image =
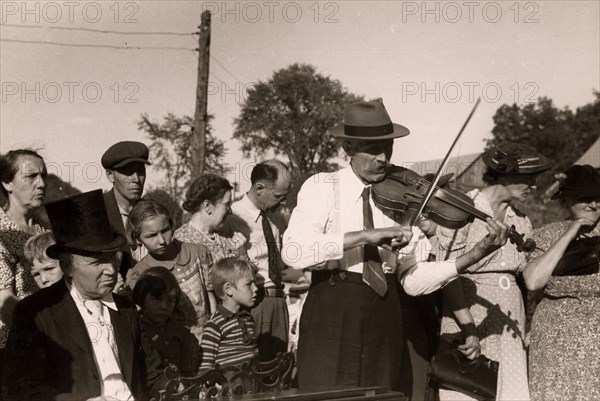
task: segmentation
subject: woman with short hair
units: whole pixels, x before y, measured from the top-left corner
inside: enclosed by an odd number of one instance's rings
[[[24,246],[27,240],[34,235],[41,233],[45,230],[35,218],[37,212],[42,206],[45,199],[47,170],[43,158],[35,151],[28,149],[15,149],[0,157],[0,190],[6,199],[6,203],[0,210],[0,353],[4,349],[8,333],[8,326],[11,322],[14,307],[19,300],[35,292],[38,288],[31,274],[25,270],[20,262],[23,257]]]

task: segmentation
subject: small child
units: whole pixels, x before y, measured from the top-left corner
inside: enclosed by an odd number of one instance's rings
[[[127,272],[126,285],[131,289],[135,288],[136,283],[142,273],[151,267],[158,266],[164,267],[174,275],[181,289],[181,295],[173,316],[190,329],[193,334],[200,340],[205,321],[216,308],[216,301],[212,290],[211,269],[211,259],[208,249],[202,245],[183,243],[173,239],[173,231],[172,218],[164,205],[152,200],[140,200],[133,209],[128,216],[131,226],[132,240],[143,244],[150,253]]]
[[[254,279],[254,270],[249,262],[233,257],[229,257],[216,262],[213,268],[213,287],[217,296],[221,301],[215,312],[205,326],[201,342],[202,354],[200,372],[214,368],[217,363],[221,367],[238,366],[252,359],[258,354],[258,349],[255,335],[253,318],[245,308],[251,308],[256,301],[257,289]]]
[[[62,279],[63,273],[57,260],[49,258],[46,254],[46,249],[51,245],[55,243],[54,237],[52,232],[48,231],[36,235],[28,239],[24,247],[22,263],[23,268],[29,271],[39,288],[48,287]]]
[[[133,301],[142,308],[142,325],[145,332],[166,366],[171,364],[176,366],[182,376],[187,377],[193,376],[197,373],[199,356],[199,346],[198,339],[181,323],[171,318],[181,294],[179,286],[175,278],[166,268],[158,266],[145,270],[139,278],[133,291]]]

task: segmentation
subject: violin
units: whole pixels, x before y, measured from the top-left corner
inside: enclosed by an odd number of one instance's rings
[[[392,213],[394,221],[400,224],[410,221],[414,221],[413,217],[419,212],[419,207],[431,186],[430,182],[424,179],[416,172],[399,166],[391,166],[385,179],[371,186],[371,195],[375,205],[384,212]],[[462,192],[452,189],[436,187],[433,194],[423,209],[423,214],[436,223],[447,228],[458,229],[473,221],[473,217],[484,221],[491,216],[475,208],[473,200]],[[524,239],[524,235],[517,232],[513,225],[509,232],[509,240],[516,245],[519,252],[532,252],[537,247],[533,239]]]

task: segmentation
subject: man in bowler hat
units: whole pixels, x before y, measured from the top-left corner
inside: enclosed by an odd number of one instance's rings
[[[390,167],[394,139],[409,135],[409,129],[392,122],[380,98],[376,101],[355,103],[346,107],[344,123],[334,129],[332,133],[351,160],[350,165],[334,173],[320,173],[306,180],[298,195],[298,200],[283,238],[282,258],[292,268],[312,270],[311,286],[301,314],[298,353],[298,376],[300,388],[322,389],[352,386],[382,386],[397,390],[401,388],[401,358],[404,335],[400,300],[397,284],[398,280],[409,295],[420,295],[435,291],[454,279],[469,266],[506,243],[508,227],[499,222],[488,220],[489,235],[474,247],[473,251],[453,261],[427,262],[427,238],[418,227],[402,227],[376,207],[371,198],[371,185],[385,179]]]
[[[118,274],[119,253],[125,242],[124,238],[113,232],[108,220],[101,190],[96,190],[47,204],[46,209],[57,242],[45,251],[50,258],[58,259],[64,274],[64,279],[26,298],[17,304],[5,352],[2,382],[8,389],[9,400],[85,400],[95,398],[105,400],[146,400],[166,384],[159,356],[149,344],[140,328],[136,307],[130,299],[112,293]]]
[[[146,176],[146,165],[151,164],[148,160],[149,150],[147,146],[142,143],[133,141],[122,141],[111,146],[102,156],[101,162],[106,171],[106,176],[113,186],[111,190],[103,195],[110,222],[114,230],[129,241],[127,218],[129,213],[142,197]],[[143,245],[129,243],[129,246],[123,246],[123,258],[120,268],[120,272],[124,279],[128,269],[132,267],[147,253]]]

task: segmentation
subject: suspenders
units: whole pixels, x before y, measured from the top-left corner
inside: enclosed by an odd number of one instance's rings
[[[326,232],[337,233],[341,232],[341,218],[340,195],[340,181],[335,172],[336,176],[332,178],[333,202],[333,209],[329,216],[330,220],[326,225],[329,226],[329,230]],[[326,263],[326,270],[342,269],[341,268],[340,260],[331,260]]]

